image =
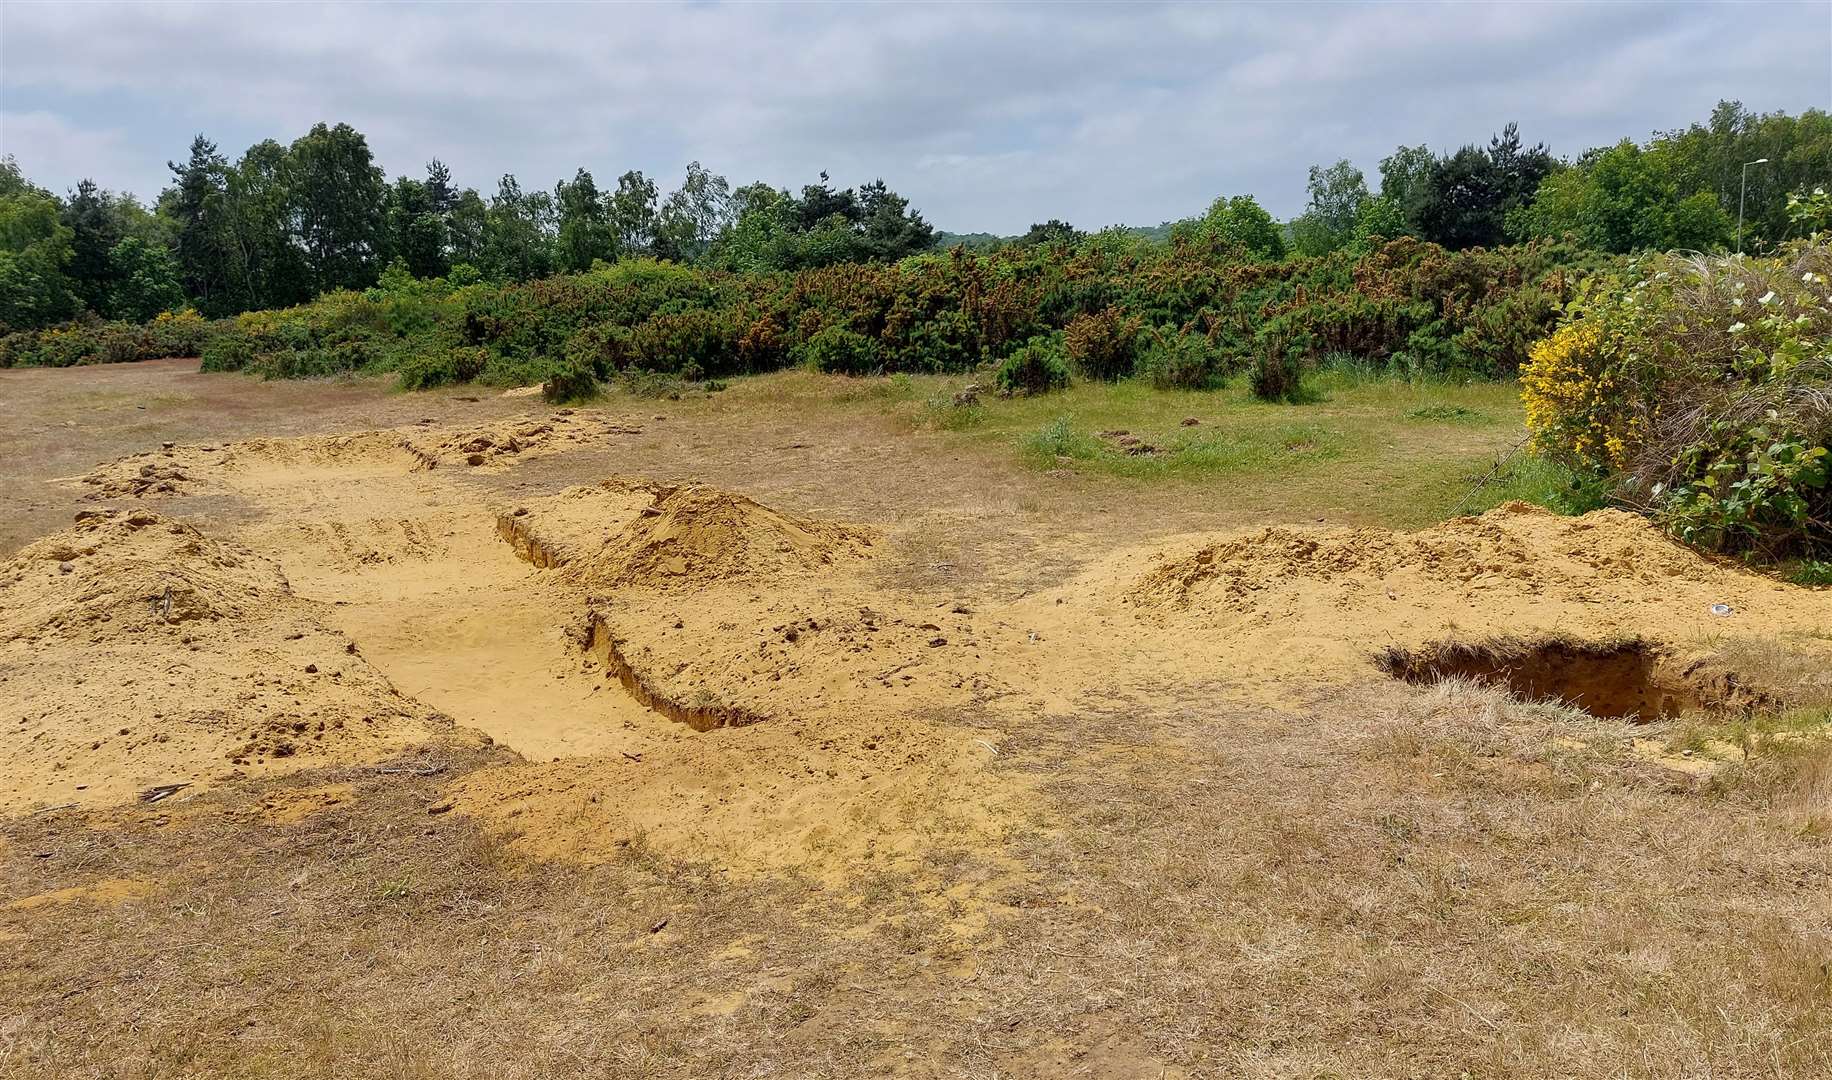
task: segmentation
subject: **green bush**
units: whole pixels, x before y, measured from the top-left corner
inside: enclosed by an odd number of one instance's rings
[[[215,334],[203,345],[201,369],[208,372],[242,371],[251,364],[255,355],[254,345],[251,339],[242,333],[230,331]]]
[[[1167,329],[1152,332],[1138,371],[1159,389],[1199,390],[1211,388],[1219,381],[1222,366],[1215,350],[1204,336]]]
[[[1275,325],[1259,336],[1259,348],[1250,371],[1249,385],[1254,396],[1264,401],[1297,403],[1305,399],[1303,382],[1306,366],[1306,348],[1300,339]]]
[[[994,386],[1001,395],[1038,395],[1065,388],[1070,382],[1070,373],[1059,342],[1049,337],[1036,336],[1015,351],[1000,364],[994,373]]]
[[[542,385],[542,397],[550,403],[563,404],[593,399],[599,395],[601,388],[599,380],[591,365],[570,360],[563,363]]]
[[[482,375],[489,361],[488,350],[474,346],[453,346],[444,350],[430,350],[413,354],[396,365],[399,386],[404,389],[425,389],[443,385],[467,382],[477,379]]]
[[[803,343],[798,351],[801,362],[812,370],[831,374],[864,375],[871,373],[879,368],[877,345],[872,339],[841,326],[835,325],[824,328]]]

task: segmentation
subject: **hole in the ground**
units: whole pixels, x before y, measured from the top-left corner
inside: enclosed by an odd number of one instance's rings
[[[1391,676],[1410,683],[1430,683],[1457,676],[1501,687],[1526,700],[1562,702],[1600,717],[1654,721],[1705,705],[1681,673],[1672,670],[1660,647],[1640,640],[1593,642],[1556,638],[1535,641],[1503,639],[1474,642],[1445,641],[1413,649],[1390,648],[1376,658],[1379,666]]]

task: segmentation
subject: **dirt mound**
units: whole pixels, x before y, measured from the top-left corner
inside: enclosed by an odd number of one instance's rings
[[[441,467],[502,468],[525,456],[539,456],[589,444],[612,435],[641,435],[642,428],[591,414],[581,414],[566,408],[544,418],[507,420],[456,430],[407,430],[400,444],[416,457],[418,469],[431,469]]]
[[[203,494],[226,489],[296,485],[305,471],[330,471],[341,475],[397,475],[443,467],[503,469],[522,459],[586,446],[613,435],[640,435],[642,428],[594,415],[562,410],[547,417],[514,419],[455,429],[433,426],[430,421],[407,427],[342,434],[244,440],[221,445],[164,443],[160,450],[126,456],[97,467],[75,480],[88,489],[84,497],[95,501]]]
[[[1601,589],[1634,591],[1673,581],[1704,584],[1731,573],[1671,540],[1643,518],[1610,509],[1571,519],[1518,501],[1476,517],[1459,518],[1420,532],[1400,533],[1382,529],[1309,529],[1274,527],[1210,544],[1143,575],[1128,596],[1140,606],[1201,606],[1240,611],[1253,610],[1288,592],[1326,587],[1347,603],[1367,594],[1384,597],[1383,586],[1401,583],[1414,588],[1545,596],[1579,600],[1598,596]]]
[[[290,599],[290,588],[278,566],[237,545],[208,538],[191,525],[144,511],[122,512],[92,511],[79,514],[72,529],[29,545],[0,568],[0,641],[35,643],[81,637],[95,641],[145,632],[152,627],[265,616],[275,603]]]
[[[1109,564],[1120,604],[1131,610],[1148,638],[1171,626],[1187,628],[1189,657],[1256,696],[1285,701],[1293,686],[1363,677],[1383,649],[1479,645],[1497,639],[1574,641],[1586,647],[1633,639],[1659,650],[1665,666],[1684,671],[1713,636],[1766,632],[1823,633],[1829,609],[1813,594],[1710,559],[1673,542],[1645,519],[1612,510],[1567,518],[1519,502],[1410,533],[1374,529],[1277,527],[1204,539],[1195,547],[1154,553],[1160,564],[1141,574],[1136,553]]]
[[[868,554],[876,538],[872,530],[778,511],[741,495],[698,483],[676,487],[614,477],[593,488],[575,488],[500,516],[499,531],[525,558],[539,566],[567,566],[589,586],[608,588],[699,588],[726,583],[762,581],[802,574]]]
[[[400,432],[370,431],[350,434],[244,440],[225,444],[165,444],[160,450],[127,456],[99,466],[77,479],[91,501],[206,494],[283,484],[305,470],[334,472],[346,478],[409,472],[415,460],[405,448]]]
[[[164,786],[194,787],[240,773],[278,771],[387,756],[401,746],[451,732],[450,722],[400,694],[359,656],[354,642],[325,625],[316,604],[295,597],[279,567],[244,548],[212,539],[189,525],[144,512],[84,512],[71,530],[34,543],[0,566],[0,764],[0,804],[17,811],[35,804],[107,804]]]

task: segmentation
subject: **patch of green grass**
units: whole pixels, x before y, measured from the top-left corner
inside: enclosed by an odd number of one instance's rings
[[[1083,467],[1113,475],[1139,478],[1184,476],[1193,477],[1258,472],[1279,472],[1309,463],[1341,457],[1346,445],[1341,432],[1316,424],[1287,424],[1244,430],[1180,426],[1158,441],[1127,431],[1137,442],[1129,443],[1112,428],[1095,432],[1065,414],[1024,435],[1021,444],[1026,461],[1039,468]]]
[[[925,425],[937,430],[954,431],[966,431],[979,425],[986,419],[987,413],[985,406],[977,402],[970,404],[957,404],[954,395],[944,392],[930,397],[924,401]]]
[[[1137,483],[1210,483],[1221,477],[1244,499],[1281,508],[1296,520],[1330,512],[1397,527],[1427,526],[1456,512],[1477,482],[1524,434],[1517,384],[1507,382],[1456,383],[1372,377],[1365,371],[1324,369],[1311,376],[1317,398],[1301,405],[1253,399],[1243,376],[1208,390],[1158,389],[1142,378],[1108,383],[1078,379],[1064,390],[1034,397],[1001,398],[984,393],[975,405],[955,406],[954,395],[984,375],[851,377],[787,371],[735,380],[726,408],[791,408],[809,417],[876,411],[894,417],[913,431],[932,433],[989,456],[1033,468],[1109,477]],[[1514,469],[1473,502],[1479,510],[1509,498],[1550,499],[1556,481],[1537,486]],[[1420,410],[1478,414],[1480,422],[1407,422],[1407,414]],[[1130,454],[1117,436],[1102,440],[1100,432],[1124,431],[1156,452]]]
[[[1070,461],[1091,461],[1100,454],[1099,442],[1091,435],[1077,428],[1069,416],[1061,416],[1024,437],[1021,442],[1024,453],[1031,463],[1040,467],[1054,467]]]
[[[1492,418],[1482,412],[1459,405],[1438,403],[1415,408],[1405,413],[1405,419],[1417,422],[1462,423],[1492,423]]]
[[[1810,587],[1832,587],[1832,560],[1823,560],[1805,559],[1796,564],[1787,575],[1787,579],[1795,584]]]
[[[1490,477],[1487,472],[1468,478],[1473,489],[1464,506],[1464,513],[1477,514],[1510,501],[1522,501],[1539,505],[1557,513],[1576,516],[1606,506],[1605,494],[1600,484],[1552,461],[1523,452],[1514,454]]]

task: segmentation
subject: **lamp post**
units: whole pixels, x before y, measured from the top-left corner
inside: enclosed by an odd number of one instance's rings
[[[1770,160],[1765,157],[1744,163],[1741,170],[1741,180],[1739,198],[1739,208],[1736,243],[1736,250],[1739,255],[1742,253],[1741,238],[1743,227],[1745,202],[1747,183],[1747,171],[1750,166],[1766,163]]]

